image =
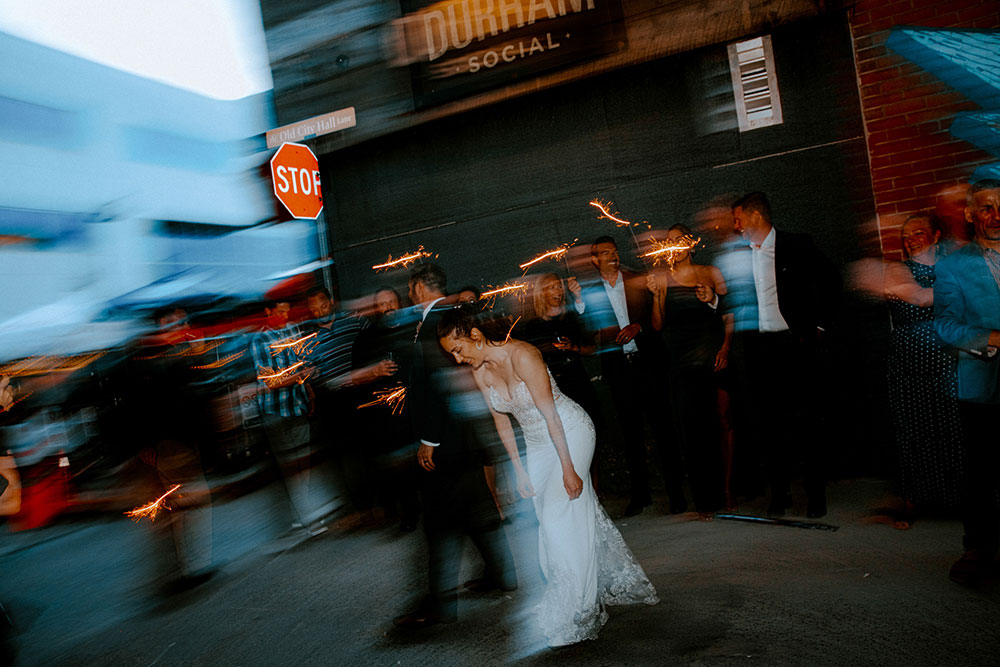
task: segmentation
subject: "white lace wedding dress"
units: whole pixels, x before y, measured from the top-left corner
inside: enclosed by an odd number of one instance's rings
[[[526,446],[527,472],[536,494],[533,500],[539,523],[539,560],[547,585],[537,611],[540,623],[550,646],[560,646],[595,638],[608,618],[604,605],[657,604],[656,591],[605,511],[597,501],[589,473],[595,445],[595,432],[591,419],[579,405],[563,395],[549,373],[555,405],[563,426],[574,467],[584,484],[581,496],[571,502],[563,485],[561,466],[544,418],[535,405],[526,385],[521,381],[509,400],[491,386],[490,397],[495,410],[513,415],[521,426]]]

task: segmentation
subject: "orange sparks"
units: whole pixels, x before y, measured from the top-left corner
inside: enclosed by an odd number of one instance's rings
[[[292,341],[284,341],[270,345],[269,347],[272,351],[271,355],[277,355],[282,349],[293,348],[293,351],[298,355],[306,354],[305,343],[318,335],[317,333],[313,333]]]
[[[480,297],[481,300],[487,300],[490,307],[494,304],[497,297],[520,291],[523,293],[528,289],[528,283],[508,283],[508,284],[483,292]]]
[[[612,202],[605,203],[596,199],[588,203],[592,206],[600,210],[602,214],[600,217],[610,220],[620,227],[629,227],[637,224],[621,218],[611,213],[609,208],[613,206]]]
[[[519,315],[514,321],[509,329],[505,338],[504,343],[508,342],[511,338],[511,335],[514,329],[521,318]]]
[[[48,355],[31,357],[0,366],[0,375],[8,377],[23,377],[41,375],[49,373],[71,373],[81,369],[105,355],[105,351],[70,356]]]
[[[674,243],[667,241],[661,242],[654,239],[650,239],[650,243],[653,248],[653,250],[642,255],[642,257],[653,257],[654,265],[658,264],[661,260],[666,262],[668,266],[672,269],[680,253],[688,251],[697,246],[701,239],[690,236],[685,236]]]
[[[391,414],[398,414],[402,409],[405,400],[406,388],[402,386],[393,389],[377,390],[372,393],[376,400],[357,406],[361,409],[378,405],[386,405],[391,407]]]
[[[391,253],[385,263],[375,265],[371,268],[376,271],[387,270],[395,266],[407,267],[415,261],[424,257],[431,257],[432,255],[424,250],[423,246],[419,246],[417,250],[409,254],[393,259]]]
[[[166,498],[180,488],[180,484],[174,484],[169,490],[153,502],[123,513],[137,523],[143,518],[149,517],[150,521],[154,521],[161,511],[165,510],[170,511],[171,509],[166,503]]]
[[[192,366],[192,369],[197,370],[204,370],[221,368],[238,359],[244,355],[244,351],[241,351],[222,358],[214,362],[203,365]]]
[[[301,361],[280,371],[274,372],[269,368],[266,367],[259,369],[264,372],[257,376],[257,379],[262,381],[269,386],[272,386],[278,383],[279,379],[285,375],[304,365],[305,361]]]
[[[559,259],[563,258],[571,247],[579,240],[575,238],[573,242],[564,244],[552,250],[546,252],[525,263],[520,265],[520,268],[525,271],[531,266],[547,259]]]

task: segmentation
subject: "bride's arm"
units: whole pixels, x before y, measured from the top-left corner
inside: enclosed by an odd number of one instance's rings
[[[543,416],[562,467],[564,487],[571,500],[579,497],[583,488],[583,483],[573,466],[563,426],[555,406],[548,374],[540,352],[531,345],[523,344],[512,351],[511,357],[515,374],[524,381],[536,407]]]
[[[524,499],[536,495],[521,461],[513,428],[508,415],[494,411],[488,389],[482,378],[482,371],[474,371],[473,376],[477,385],[483,393],[489,410],[493,418],[496,429],[514,468],[518,492]]]

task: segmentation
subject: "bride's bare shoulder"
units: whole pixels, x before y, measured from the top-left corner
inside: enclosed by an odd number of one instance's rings
[[[525,364],[542,363],[542,356],[538,348],[526,342],[517,340],[511,340],[508,344],[510,347],[510,356],[512,361],[519,366]]]

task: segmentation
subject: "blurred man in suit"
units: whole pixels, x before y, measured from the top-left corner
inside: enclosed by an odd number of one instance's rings
[[[685,512],[687,507],[683,491],[683,470],[679,452],[671,436],[668,399],[664,375],[666,371],[662,340],[651,324],[652,303],[645,276],[622,267],[616,243],[609,235],[596,238],[591,247],[591,260],[601,279],[585,287],[583,295],[588,328],[596,332],[603,379],[610,388],[624,437],[630,475],[631,497],[625,511],[626,516],[638,515],[651,503],[645,442],[645,423],[649,424],[655,440],[672,513]]]
[[[751,192],[732,205],[734,231],[749,244],[749,265],[742,276],[725,276],[731,292],[725,299],[737,306],[735,327],[743,343],[742,390],[745,406],[744,432],[757,455],[762,456],[771,491],[768,515],[779,518],[791,505],[790,481],[793,463],[802,460],[808,517],[817,518],[826,515],[824,455],[824,431],[821,425],[825,367],[821,342],[838,309],[841,286],[839,272],[806,235],[777,230],[773,225],[771,206],[764,192]],[[734,250],[745,259],[747,250]]]
[[[397,626],[414,629],[456,620],[458,579],[464,535],[470,536],[485,561],[485,574],[482,580],[467,584],[480,593],[495,590],[513,591],[518,587],[513,561],[482,467],[490,460],[477,438],[470,437],[469,421],[476,419],[478,413],[487,414],[487,409],[468,368],[457,366],[440,346],[437,329],[442,312],[453,307],[445,302],[446,276],[441,268],[433,264],[422,264],[411,272],[409,295],[419,315],[413,338],[413,351],[410,359],[406,401],[413,427],[413,435],[419,442],[417,458],[421,471],[419,480],[424,510],[424,526],[429,548],[429,591],[423,602],[414,612],[397,617],[394,621]],[[483,403],[480,411],[469,406]]]
[[[1000,421],[1000,251],[1000,180],[985,179],[972,184],[968,191],[965,215],[975,230],[974,239],[937,263],[934,289],[935,330],[944,342],[958,350],[958,383],[959,413],[963,425],[965,450],[965,473],[962,485],[963,494],[964,556],[951,567],[950,576],[955,582],[974,585],[987,576],[1000,543],[1000,508],[998,504],[998,483],[1000,475],[1000,450],[997,446],[997,428]]]

